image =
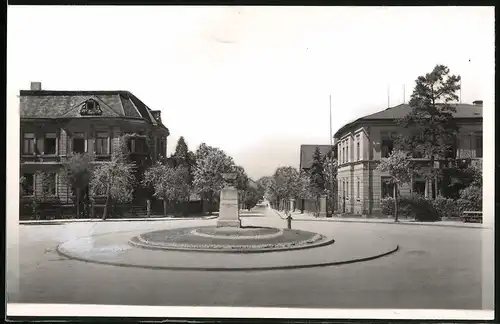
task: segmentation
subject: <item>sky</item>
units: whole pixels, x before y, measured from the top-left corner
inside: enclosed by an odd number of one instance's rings
[[[385,109],[389,105],[393,106],[409,100],[416,78],[431,71],[437,63],[449,66],[451,73],[462,75],[462,102],[492,99],[494,64],[494,7],[195,7],[9,6],[7,21],[7,100],[8,114],[18,114],[19,90],[29,89],[31,81],[40,81],[44,90],[129,90],[152,109],[162,111],[162,119],[171,132],[168,142],[170,153],[174,150],[179,136],[184,136],[190,149],[195,150],[201,142],[223,149],[255,179],[272,174],[277,167],[287,165],[299,167],[300,144],[330,144],[329,95],[331,99],[333,133],[346,123],[370,113]],[[19,130],[8,133],[10,137],[19,136]]]

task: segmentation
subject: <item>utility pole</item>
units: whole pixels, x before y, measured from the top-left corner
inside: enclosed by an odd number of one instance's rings
[[[333,159],[334,154],[333,149],[333,144],[332,123],[332,118],[331,97],[331,93],[329,96],[329,101],[330,121],[330,151],[331,149],[330,160],[328,166],[329,170],[328,171],[330,174],[329,179],[330,177],[330,191],[331,189],[330,196],[330,210],[333,217],[334,203],[333,199],[334,188],[333,173],[333,169],[330,163]],[[327,215],[328,217],[328,213],[327,211]]]
[[[405,97],[406,92],[405,89],[405,83],[403,86],[403,104],[407,103],[406,102]]]
[[[388,103],[387,108],[391,107],[390,106],[390,85],[388,85],[387,92],[387,97]]]

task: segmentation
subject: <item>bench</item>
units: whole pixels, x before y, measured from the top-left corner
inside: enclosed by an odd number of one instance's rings
[[[482,217],[482,212],[480,211],[464,211],[462,214],[462,218],[463,222],[471,222],[469,221],[475,222],[479,221],[481,223],[483,222]]]

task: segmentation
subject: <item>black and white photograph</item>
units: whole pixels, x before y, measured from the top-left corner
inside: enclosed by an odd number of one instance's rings
[[[6,283],[8,316],[38,316],[258,318],[472,319],[492,320],[494,311],[494,137],[495,26],[494,7],[174,6],[7,6],[7,116]]]

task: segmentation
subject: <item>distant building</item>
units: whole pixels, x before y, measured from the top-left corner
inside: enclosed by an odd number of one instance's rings
[[[309,170],[312,165],[313,161],[313,157],[317,146],[320,151],[322,157],[324,157],[330,152],[334,153],[334,158],[336,158],[337,152],[334,146],[330,145],[318,145],[311,144],[307,145],[301,145],[300,150],[300,170]]]
[[[405,103],[373,114],[362,117],[341,127],[334,135],[334,141],[337,147],[338,165],[337,183],[338,187],[338,211],[345,213],[369,215],[380,213],[380,199],[386,196],[393,196],[393,186],[386,182],[388,174],[377,172],[376,168],[381,158],[389,156],[394,146],[390,133],[404,133],[405,129],[395,124],[396,120],[408,114],[412,108]],[[472,104],[455,104],[457,112],[453,115],[460,128],[459,133],[452,149],[446,158],[475,160],[482,159],[483,152],[482,115],[482,101],[476,101]],[[400,190],[402,195],[417,192],[421,193],[428,197],[434,197],[438,194],[440,184],[418,178],[413,178],[410,185],[403,186]],[[429,160],[414,154],[414,159],[427,164]],[[442,165],[443,161],[439,161],[435,163]]]
[[[300,150],[300,171],[308,171],[311,167],[313,163],[314,159],[313,159],[316,148],[318,148],[323,158],[332,153],[335,160],[337,157],[337,151],[335,145],[319,145],[309,144],[307,145],[301,145]],[[314,200],[300,199],[297,202],[297,208],[304,211],[305,210],[312,212],[316,212],[316,203]],[[319,212],[320,216],[325,216],[327,212],[328,206],[330,206],[329,209],[333,212],[336,202],[334,201],[327,201],[325,197],[321,199],[325,200],[320,202],[320,210]],[[335,198],[337,195],[337,188],[333,187],[333,192]]]
[[[27,180],[23,197],[28,198],[41,194],[42,186],[46,186],[51,195],[65,203],[72,201],[73,193],[61,176],[62,165],[72,154],[91,152],[95,154],[96,163],[106,163],[111,160],[112,152],[118,148],[120,137],[125,134],[133,134],[130,138],[128,144],[132,156],[138,159],[152,151],[153,160],[161,160],[166,158],[168,129],[162,122],[160,111],[151,109],[129,91],[56,91],[42,90],[40,82],[32,82],[30,90],[20,90],[20,159],[21,175]],[[36,175],[36,171],[43,171],[50,176],[44,184]]]

